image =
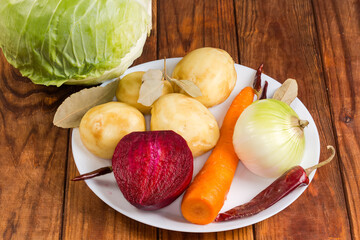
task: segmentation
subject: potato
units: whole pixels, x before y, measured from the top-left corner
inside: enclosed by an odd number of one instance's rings
[[[80,123],[79,131],[82,142],[89,151],[100,158],[111,159],[113,155],[116,146],[121,139],[130,132],[137,131],[145,131],[145,120],[143,114],[135,108],[127,104],[118,102],[109,102],[92,108],[84,115]]]
[[[226,51],[215,48],[206,47],[204,48],[200,48],[190,52],[176,65],[171,77],[179,80],[184,79],[192,81],[200,88],[203,96],[195,97],[208,108],[221,103],[226,100],[232,91],[235,85],[237,77],[233,59],[231,57]],[[175,92],[185,93],[182,89],[174,86]]]
[[[211,149],[216,145],[219,137],[219,128],[215,118],[205,106],[195,99],[179,93],[172,93],[160,97],[153,105],[151,112],[151,130],[172,130],[181,135],[186,140],[191,151],[194,157],[199,156]]]
[[[126,103],[136,108],[144,114],[149,114],[151,109],[151,106],[145,106],[137,102],[139,97],[139,93],[142,82],[142,77],[145,72],[141,71],[137,72],[130,73],[123,77],[119,82],[118,86],[116,90],[116,97],[118,101]],[[172,86],[168,81],[164,81],[163,95],[173,92],[173,90]]]

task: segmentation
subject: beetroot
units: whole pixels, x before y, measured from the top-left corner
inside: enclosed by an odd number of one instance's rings
[[[138,208],[145,210],[155,210],[166,206],[173,202],[187,187],[191,181],[193,172],[193,156],[184,138],[172,131],[150,131],[146,132],[133,132],[123,137],[118,144],[115,150],[112,160],[112,167],[106,167],[87,174],[82,175],[72,180],[82,180],[108,173],[113,171],[118,185],[125,198],[133,205]]]
[[[134,132],[127,135],[120,141],[115,150],[112,160],[113,171],[118,185],[124,196],[132,205],[145,210],[152,210],[161,208],[170,204],[186,189],[192,179],[193,167],[193,159],[192,154],[185,140],[179,135],[172,131],[152,131],[148,132]]]

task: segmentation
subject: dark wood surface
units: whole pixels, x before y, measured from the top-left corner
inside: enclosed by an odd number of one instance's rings
[[[360,239],[360,160],[360,146],[358,142],[360,135],[359,105],[360,61],[360,0],[354,0],[197,0],[153,0],[153,30],[147,41],[142,55],[133,65],[166,57],[181,57],[191,50],[205,46],[218,47],[228,51],[237,63],[253,68],[264,62],[264,73],[282,82],[289,77],[296,78],[299,84],[299,97],[313,116],[319,132],[321,145],[321,161],[327,157],[326,145],[335,145],[338,157],[329,165],[318,171],[308,189],[289,207],[272,217],[251,226],[230,231],[214,233],[186,233],[163,230],[139,223],[117,212],[104,203],[82,182],[77,183],[69,182],[70,178],[78,174],[72,155],[70,140],[71,131],[53,126],[52,119],[59,104],[72,93],[82,89],[76,86],[48,87],[33,84],[8,63],[0,51],[0,207],[0,239],[202,239]]]

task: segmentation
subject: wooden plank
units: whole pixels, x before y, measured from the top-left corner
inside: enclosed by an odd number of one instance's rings
[[[181,57],[190,51],[202,47],[207,46],[221,48],[225,50],[234,58],[235,62],[238,62],[238,50],[236,38],[236,32],[233,1],[227,0],[205,1],[207,0],[197,1],[184,0],[170,1],[163,0],[159,2],[159,57]],[[252,227],[250,226],[245,228],[236,230],[217,233],[197,234],[193,234],[161,230],[159,232],[160,239],[192,239],[196,238],[201,239],[253,239]]]
[[[63,195],[66,164],[66,154],[68,131],[53,127],[52,118],[57,106],[72,92],[77,88],[64,86],[60,88],[35,85],[29,79],[21,77],[20,73],[8,64],[0,50],[0,150],[1,154],[0,161],[0,200],[1,204],[0,211],[0,239],[58,239],[61,233]]]
[[[137,239],[156,239],[157,230],[153,227],[151,227],[133,220],[116,211],[107,205],[91,191],[85,183],[86,182],[70,182],[71,178],[79,174],[76,168],[71,152],[70,151],[69,156],[67,186],[65,206],[65,213],[63,226],[63,239],[126,239],[130,240]]]
[[[328,87],[331,106],[332,117],[336,131],[337,141],[339,147],[341,171],[344,183],[353,239],[360,239],[360,210],[358,206],[360,205],[360,188],[359,184],[360,174],[360,164],[358,160],[360,153],[360,145],[358,140],[360,136],[359,115],[360,90],[358,86],[360,82],[360,5],[359,1],[346,0],[340,1],[335,1],[313,0],[314,12],[317,29],[321,48],[320,48],[326,82]]]
[[[149,37],[147,38],[146,43],[143,49],[142,55],[137,59],[135,60],[133,65],[137,65],[146,62],[156,60],[158,59],[157,54],[157,37],[158,33],[157,18],[157,10],[158,12],[157,5],[157,0],[152,0],[152,29]]]
[[[311,113],[319,130],[321,146],[321,161],[329,155],[325,148],[327,144],[335,145],[334,135],[325,83],[323,75],[317,36],[311,2],[307,1],[242,1],[235,1],[240,55],[240,63],[255,69],[260,63],[264,62],[264,72],[281,82],[290,77],[298,79],[299,86],[299,97]],[[256,239],[350,239],[350,231],[339,166],[336,159],[332,164],[318,170],[312,183],[302,196],[286,209],[280,213],[255,225]],[[329,16],[330,19],[335,16]]]
[[[175,239],[185,239],[212,240],[220,240],[224,239],[235,240],[241,240],[254,239],[253,234],[251,230],[250,231],[251,227],[247,227],[239,229],[230,231],[219,232],[215,233],[188,233],[169,231],[164,231],[160,230],[159,235],[159,239],[163,240],[166,239],[172,240]]]
[[[185,0],[187,1],[175,0],[173,1],[159,0],[159,14],[158,42],[159,48],[158,50],[160,58],[167,57],[167,58],[174,57],[182,57],[186,53],[192,50],[204,46],[204,31],[203,27],[204,23],[204,1],[193,1]]]
[[[66,188],[65,205],[63,227],[63,239],[124,239],[157,239],[157,229],[135,221],[119,213],[100,200],[88,187],[84,182],[70,182],[70,179],[79,174],[74,163],[70,146],[69,152],[68,175],[66,181]],[[157,59],[157,23],[156,19],[157,13],[157,1],[152,1],[153,26],[150,37],[148,38],[144,47],[142,56],[135,61],[134,65]]]
[[[238,49],[236,35],[236,31],[234,10],[234,6],[233,1],[225,0],[219,0],[215,1],[204,1],[204,24],[204,46],[216,47],[223,49],[229,53],[237,64],[239,60]]]

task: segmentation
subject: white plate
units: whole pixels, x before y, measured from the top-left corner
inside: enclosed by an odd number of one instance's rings
[[[217,223],[213,223],[206,225],[198,225],[187,222],[182,216],[180,209],[182,195],[174,202],[170,205],[162,209],[154,211],[145,211],[137,209],[127,202],[123,196],[117,185],[113,174],[109,174],[93,179],[85,181],[89,187],[97,196],[114,209],[123,214],[137,221],[159,228],[177,231],[188,232],[215,232],[235,229],[254,224],[272,216],[279,212],[288,206],[298,198],[307,187],[300,187],[278,202],[271,207],[256,215],[242,219],[232,221]],[[251,173],[239,162],[231,188],[221,212],[225,211],[240,204],[247,202],[269,185],[275,179],[267,179],[259,177]],[[318,132],[312,117],[306,108],[298,98],[291,105],[301,119],[309,120],[309,124],[305,131],[306,144],[304,156],[301,165],[305,168],[314,165],[319,162],[320,149],[320,145]],[[78,169],[81,174],[92,171],[98,168],[111,165],[111,161],[98,158],[88,152],[81,142],[78,129],[73,129],[72,136],[72,149],[75,162]],[[246,86],[250,86],[254,78],[255,70],[236,64],[237,77],[237,83],[230,97],[223,103],[210,109],[221,127],[223,118],[229,106],[236,95]],[[139,65],[131,68],[126,71],[124,75],[136,71],[145,71],[149,69],[163,69],[163,60],[158,60]],[[274,91],[280,86],[280,83],[262,73],[262,81],[269,81],[268,96],[272,96]],[[210,153],[210,151],[194,160],[194,176],[200,170]],[[176,64],[181,58],[167,59],[167,72],[171,73]],[[310,176],[310,180],[314,177],[315,171]],[[147,116],[147,123],[149,123],[149,116]]]

